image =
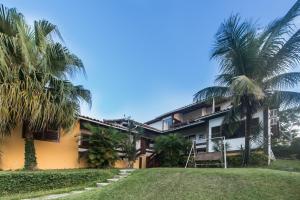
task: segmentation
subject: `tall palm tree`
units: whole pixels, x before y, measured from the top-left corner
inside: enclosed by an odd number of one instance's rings
[[[251,119],[254,113],[263,108],[267,108],[275,105],[281,107],[291,106],[296,106],[300,104],[300,93],[293,90],[300,82],[300,72],[294,71],[300,60],[300,30],[294,24],[295,18],[299,16],[300,8],[300,1],[297,1],[289,11],[282,17],[273,21],[269,25],[262,29],[258,28],[257,24],[250,21],[242,21],[239,15],[233,15],[220,26],[215,37],[215,41],[211,57],[219,62],[220,68],[220,73],[216,79],[217,85],[201,90],[194,95],[194,101],[200,101],[207,100],[211,98],[218,98],[225,97],[231,100],[233,107],[228,113],[223,123],[230,123],[244,117],[246,122],[245,139],[245,154],[244,165],[248,165],[250,152]]]
[[[43,130],[50,124],[60,129],[67,129],[71,128],[76,120],[76,116],[80,113],[80,103],[82,100],[91,104],[91,96],[90,91],[85,89],[79,85],[74,85],[67,79],[78,72],[84,72],[84,67],[82,62],[77,56],[73,54],[61,43],[62,39],[57,27],[53,24],[45,20],[35,21],[33,26],[29,26],[26,22],[22,14],[13,9],[6,8],[1,4],[0,11],[0,100],[1,104],[0,111],[0,132],[4,135],[9,135],[15,126],[22,123],[23,127],[25,142],[25,168],[30,169],[36,168],[36,162],[33,138],[34,138],[33,132],[37,130]],[[28,150],[33,152],[33,155],[28,153]]]

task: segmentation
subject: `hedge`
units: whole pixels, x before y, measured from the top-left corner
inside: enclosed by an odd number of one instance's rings
[[[94,184],[98,181],[103,181],[114,176],[119,170],[99,169],[77,169],[75,170],[60,170],[30,171],[32,172],[26,171],[4,172],[0,172],[0,196],[12,194],[31,192],[56,189],[77,186],[82,186]]]

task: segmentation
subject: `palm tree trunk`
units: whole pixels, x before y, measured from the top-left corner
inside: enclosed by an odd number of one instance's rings
[[[245,146],[244,161],[243,166],[248,166],[250,157],[250,143],[251,127],[252,115],[249,108],[248,107],[246,115],[245,132]]]
[[[25,147],[25,156],[24,169],[28,170],[32,170],[36,169],[37,165],[35,149],[34,143],[34,139],[32,131],[31,132],[28,126],[28,123],[24,122],[23,129],[24,133]]]

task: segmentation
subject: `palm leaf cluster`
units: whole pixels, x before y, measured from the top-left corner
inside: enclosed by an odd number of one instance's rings
[[[90,92],[79,85],[75,85],[67,79],[78,72],[84,72],[84,67],[82,61],[62,44],[63,41],[57,26],[45,20],[35,21],[32,27],[25,20],[24,16],[15,9],[9,9],[0,4],[0,101],[1,105],[0,110],[0,132],[3,134],[9,134],[12,129],[19,123],[26,123],[30,130],[37,129],[43,129],[49,124],[65,128],[70,128],[73,124],[80,111],[80,104],[81,100],[91,103],[91,96]]]

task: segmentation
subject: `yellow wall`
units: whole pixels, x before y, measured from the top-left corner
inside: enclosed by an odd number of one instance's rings
[[[76,168],[80,168],[89,167],[85,159],[78,160],[78,137],[77,137],[80,133],[80,125],[78,122],[69,133],[61,133],[59,142],[52,142],[35,140],[34,143],[35,145],[37,161],[38,165],[38,169],[57,169]],[[11,170],[22,169],[24,165],[24,140],[22,137],[22,127],[18,125],[12,132],[10,136],[7,136],[1,139],[0,144],[0,169],[5,170]],[[128,166],[127,162],[123,160],[118,160],[115,164],[115,168],[127,168]],[[139,168],[139,160],[138,158],[134,164],[134,168]],[[146,158],[143,157],[142,164],[143,169],[146,165]]]
[[[86,167],[86,162],[78,162],[78,137],[76,137],[80,132],[80,126],[78,122],[69,133],[61,133],[59,142],[53,142],[41,141],[35,140],[35,144],[37,161],[39,169],[54,169],[73,168]],[[11,136],[4,137],[0,144],[1,153],[0,168],[4,170],[12,170],[19,169],[23,168],[24,164],[24,141],[22,137],[22,130],[20,125],[14,131],[13,129]]]
[[[21,126],[18,126],[12,131],[11,136],[6,136],[1,139],[0,148],[1,153],[0,158],[0,169],[6,170],[13,169],[19,169],[23,167],[24,163],[24,141],[21,136],[22,136],[22,130]]]

